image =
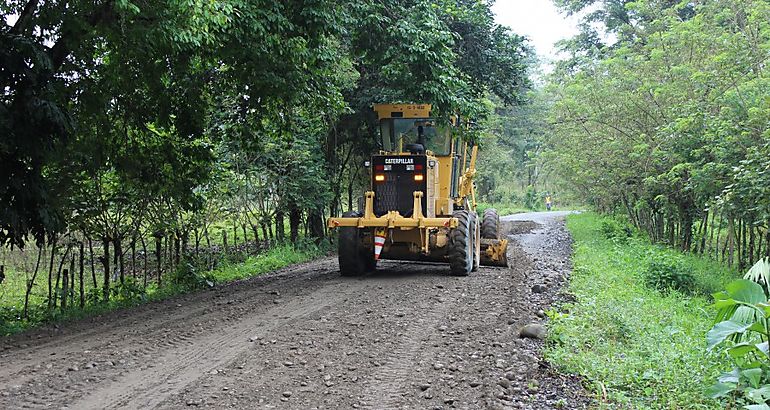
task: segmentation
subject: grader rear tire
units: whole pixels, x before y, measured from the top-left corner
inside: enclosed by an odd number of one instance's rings
[[[485,210],[481,227],[481,238],[488,239],[500,239],[501,232],[500,231],[500,219],[498,214],[496,210],[492,208]]]
[[[455,276],[468,276],[473,269],[474,261],[474,242],[473,238],[475,230],[472,218],[471,213],[467,211],[456,211],[453,215],[458,221],[458,226],[451,230],[449,237],[449,245],[448,256],[450,267],[450,273]]]
[[[372,252],[367,252],[367,249],[363,246],[361,237],[358,228],[352,227],[343,227],[339,229],[338,252],[338,257],[340,272],[342,276],[360,276],[367,272],[375,269],[376,263]],[[342,217],[358,217],[359,215],[355,212],[346,212]]]

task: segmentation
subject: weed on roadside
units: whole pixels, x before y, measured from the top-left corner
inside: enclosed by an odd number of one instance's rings
[[[644,270],[650,268],[650,252],[665,252],[656,246],[632,236],[624,244],[604,234],[604,218],[589,213],[568,217],[568,226],[575,241],[574,268],[567,291],[575,295],[577,300],[561,307],[561,315],[550,314],[549,337],[545,354],[547,359],[562,371],[588,378],[599,402],[606,398],[606,408],[661,409],[683,408],[694,409],[720,408],[720,404],[706,395],[705,390],[723,366],[724,358],[706,350],[704,335],[713,323],[710,307],[711,302],[698,291],[693,295],[667,285],[664,292],[646,285]],[[694,289],[719,280],[722,269],[709,270],[714,264],[696,263],[683,256],[680,268],[692,272]],[[669,267],[656,266],[656,272]],[[701,278],[717,276],[708,280]]]
[[[0,306],[0,336],[14,334],[42,324],[79,319],[155,300],[160,300],[193,291],[210,288],[218,284],[258,276],[294,264],[305,262],[321,256],[329,252],[326,243],[320,247],[311,242],[301,242],[296,245],[279,245],[256,256],[250,257],[241,262],[228,259],[217,261],[215,270],[206,270],[206,264],[192,259],[182,260],[175,270],[166,277],[166,282],[160,287],[155,283],[149,283],[146,287],[136,278],[127,276],[122,283],[118,282],[113,285],[108,303],[103,300],[102,288],[97,287],[88,289],[85,296],[89,302],[83,309],[74,304],[66,310],[48,308],[47,301],[43,300],[31,305],[27,319],[23,318],[21,305]]]

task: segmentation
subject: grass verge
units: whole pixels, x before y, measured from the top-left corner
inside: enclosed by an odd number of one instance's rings
[[[264,253],[248,258],[245,262],[233,264],[226,263],[209,273],[218,283],[235,281],[261,275],[290,265],[305,262],[316,258],[326,253],[314,246],[297,248],[285,245],[276,247]]]
[[[584,376],[603,408],[664,409],[721,409],[719,403],[706,397],[704,391],[725,366],[725,360],[706,351],[705,334],[714,323],[710,297],[703,294],[722,287],[735,274],[716,263],[656,246],[641,238],[628,238],[619,241],[607,238],[602,231],[603,218],[591,213],[569,216],[567,225],[575,240],[574,269],[568,290],[577,300],[561,306],[561,312],[549,312],[551,317],[549,338],[545,354],[547,359],[563,371]],[[694,276],[696,284],[691,295],[674,290],[660,291],[646,287],[643,273],[652,258],[674,258]]]
[[[110,301],[93,303],[90,299],[83,309],[76,306],[63,311],[59,309],[49,310],[42,299],[30,306],[30,316],[26,320],[21,317],[22,309],[17,300],[6,304],[0,303],[0,335],[7,336],[47,323],[62,322],[93,316],[115,310],[153,301],[161,300],[178,295],[211,287],[217,284],[231,282],[261,275],[287,266],[312,260],[327,253],[327,249],[310,244],[301,244],[300,246],[280,245],[240,262],[222,261],[216,269],[209,271],[197,269],[194,263],[182,263],[176,271],[167,276],[167,283],[159,288],[154,282],[143,288],[135,278],[127,277],[124,285],[115,284]],[[101,290],[97,288],[89,293],[89,297],[101,295]]]
[[[497,210],[499,216],[505,216],[520,213],[528,212],[532,211],[520,206],[515,204],[507,203],[492,203],[478,202],[477,205],[477,212],[479,215],[483,215],[484,211],[489,208],[493,208]]]

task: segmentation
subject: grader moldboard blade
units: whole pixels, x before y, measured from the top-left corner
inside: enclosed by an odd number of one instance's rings
[[[508,239],[485,239],[481,238],[480,243],[481,247],[480,252],[480,261],[482,266],[508,267],[507,253]]]

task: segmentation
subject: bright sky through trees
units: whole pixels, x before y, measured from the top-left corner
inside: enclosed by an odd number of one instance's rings
[[[497,0],[492,9],[496,16],[497,23],[510,28],[515,32],[528,37],[535,48],[539,57],[549,62],[556,59],[557,51],[553,44],[560,40],[574,36],[578,33],[577,25],[578,19],[574,17],[568,17],[560,13],[553,4],[551,0]]]

